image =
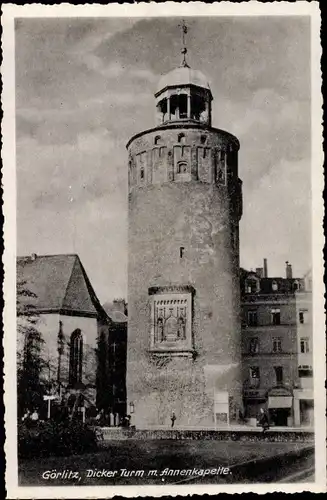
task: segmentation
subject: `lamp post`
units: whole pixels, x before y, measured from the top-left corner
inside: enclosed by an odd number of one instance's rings
[[[61,359],[64,352],[64,335],[62,329],[62,321],[59,321],[59,329],[57,339],[58,362],[57,380],[58,388],[58,393],[60,399],[61,397]]]

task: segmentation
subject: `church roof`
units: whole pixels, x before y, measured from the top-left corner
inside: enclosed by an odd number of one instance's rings
[[[109,318],[115,323],[127,323],[127,316],[121,311],[116,309],[115,307],[115,303],[113,302],[107,302],[103,304],[102,305],[102,306]]]
[[[210,90],[210,87],[206,77],[202,72],[193,69],[187,66],[183,66],[174,69],[160,78],[157,89],[156,94],[160,93],[163,90],[168,87],[175,87],[189,85],[193,85],[204,88]]]
[[[78,256],[74,254],[62,254],[60,255],[50,255],[22,257],[17,257],[17,285],[23,289],[27,290],[33,294],[23,295],[18,299],[24,302],[29,302],[37,312],[60,312],[90,316],[97,316],[103,312],[102,308]]]

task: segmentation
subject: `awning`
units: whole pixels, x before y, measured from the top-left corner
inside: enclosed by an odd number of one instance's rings
[[[271,408],[291,408],[292,406],[292,397],[290,396],[270,396],[268,399],[268,407]]]

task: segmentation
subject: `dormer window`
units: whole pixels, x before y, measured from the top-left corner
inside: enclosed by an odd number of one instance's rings
[[[258,278],[254,276],[250,276],[252,277],[247,278],[245,282],[245,287],[246,293],[256,293],[259,291],[260,287],[260,282]]]
[[[277,290],[278,292],[278,283],[275,281],[273,281],[272,284],[272,291],[276,292]]]

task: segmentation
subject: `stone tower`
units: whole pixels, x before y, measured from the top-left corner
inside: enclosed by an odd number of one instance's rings
[[[155,95],[157,124],[154,128],[135,134],[128,143],[129,224],[127,393],[129,406],[134,407],[133,424],[140,428],[154,425],[169,425],[172,412],[176,414],[176,426],[204,426],[225,425],[237,420],[242,399],[241,388],[241,352],[239,280],[239,222],[242,212],[242,183],[238,176],[238,139],[229,133],[212,127],[211,120],[212,93],[205,77],[201,72],[192,69],[185,62],[185,47],[183,64],[161,78]]]

